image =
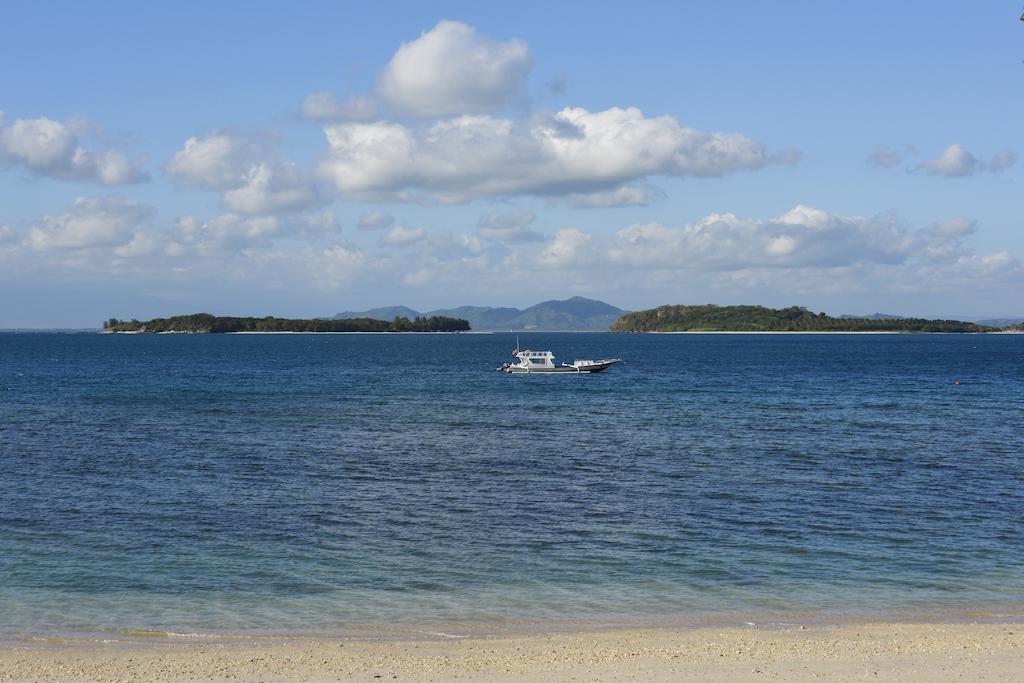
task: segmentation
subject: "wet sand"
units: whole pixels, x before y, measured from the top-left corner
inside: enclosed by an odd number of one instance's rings
[[[683,630],[630,630],[437,640],[339,640],[274,638],[193,642],[163,638],[140,642],[13,642],[0,647],[0,680],[105,681],[265,681],[394,680],[419,681],[477,680],[498,681],[545,680],[762,681],[766,680],[893,681],[938,681],[953,680],[1020,681],[1024,675],[1024,624],[910,624],[872,623],[762,630],[754,628],[703,628]]]

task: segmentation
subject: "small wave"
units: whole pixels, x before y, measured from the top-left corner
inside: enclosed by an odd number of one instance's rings
[[[121,635],[133,638],[183,638],[202,639],[217,638],[222,637],[218,634],[206,633],[180,632],[144,629],[124,629],[117,632]]]

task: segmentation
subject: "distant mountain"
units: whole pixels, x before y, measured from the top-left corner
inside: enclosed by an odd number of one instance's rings
[[[378,320],[391,321],[398,317],[404,317],[410,320],[422,314],[410,308],[403,306],[389,306],[376,308],[361,312],[356,312],[348,311],[336,314],[332,319],[347,319],[368,318]]]
[[[451,317],[468,320],[473,330],[598,331],[604,331],[626,311],[603,302],[581,297],[573,297],[566,300],[552,300],[539,303],[524,310],[506,307],[465,306],[449,309],[440,309],[421,313],[404,306],[384,307],[362,312],[347,312],[336,315],[336,319],[360,318],[364,317],[387,320],[392,320],[396,315],[412,319],[419,315]]]
[[[905,316],[881,313],[875,313],[873,314],[861,315],[845,314],[839,315],[837,319],[845,319],[874,320],[874,321],[883,320],[896,320],[905,319]]]
[[[1024,317],[1017,317],[1013,318],[1003,318],[979,320],[975,321],[980,325],[982,325],[999,328],[1009,327],[1015,325],[1019,325],[1024,322]]]

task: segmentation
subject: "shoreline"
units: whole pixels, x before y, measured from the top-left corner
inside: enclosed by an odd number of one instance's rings
[[[33,642],[146,642],[161,640],[260,641],[268,639],[366,640],[381,641],[420,639],[476,638],[480,639],[533,637],[560,633],[593,634],[614,631],[666,631],[685,632],[704,629],[783,629],[791,627],[838,628],[869,623],[962,625],[967,624],[1017,624],[1024,627],[1024,602],[1010,601],[926,607],[880,608],[692,611],[657,614],[646,613],[610,613],[602,616],[533,618],[517,616],[447,620],[347,621],[283,625],[279,627],[235,627],[193,624],[150,628],[140,624],[120,627],[83,629],[48,627],[20,631],[0,630],[0,648],[16,643]]]
[[[0,680],[270,680],[278,681],[381,679],[418,680],[563,680],[574,677],[585,680],[763,680],[768,676],[791,680],[849,680],[878,679],[947,680],[971,677],[989,680],[1016,680],[1024,660],[1024,628],[1019,624],[867,622],[831,626],[807,626],[796,624],[773,628],[747,626],[680,628],[623,628],[598,631],[572,630],[530,635],[453,637],[426,639],[406,636],[384,640],[285,636],[210,640],[151,636],[134,640],[20,642],[0,646]]]

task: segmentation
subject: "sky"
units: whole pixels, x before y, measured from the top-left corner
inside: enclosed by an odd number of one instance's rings
[[[423,311],[462,305],[527,306],[548,299],[585,296],[632,310],[666,304],[800,305],[833,314],[887,313],[969,319],[1024,315],[1024,234],[1020,206],[1024,65],[1024,25],[1019,2],[692,2],[636,3],[323,2],[15,3],[4,7],[0,33],[0,327],[95,327],[108,317],[144,319],[192,312],[310,317],[400,303]]]

